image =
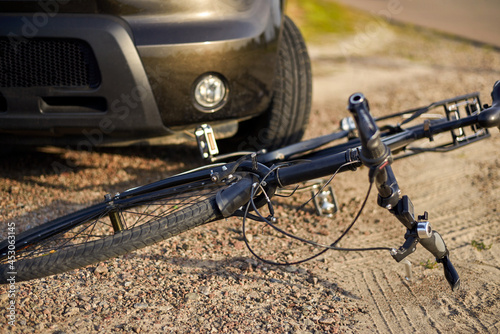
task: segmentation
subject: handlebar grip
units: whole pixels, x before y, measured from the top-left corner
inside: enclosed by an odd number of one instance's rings
[[[440,259],[448,255],[448,250],[444,242],[444,241],[438,232],[432,230],[430,238],[421,238],[420,240],[420,244],[436,257],[438,259]]]
[[[370,113],[368,101],[362,93],[356,93],[350,96],[348,104],[348,110],[352,113],[357,126],[362,147],[361,154],[363,163],[370,165],[379,165],[390,154],[387,146],[382,142],[379,129]]]
[[[446,256],[441,259],[436,261],[443,264],[443,267],[446,280],[447,280],[451,287],[452,291],[454,291],[459,288],[460,284],[460,279],[458,274],[456,270],[450,261],[448,256]]]
[[[492,101],[492,106],[484,110],[479,114],[478,118],[478,122],[481,127],[485,128],[498,127],[500,130],[500,80],[494,84],[493,89],[491,93]]]
[[[449,259],[449,252],[445,244],[443,239],[438,232],[432,231],[431,237],[425,238],[420,239],[420,244],[435,256],[437,261],[438,262],[443,264],[444,271],[445,277],[448,282],[453,290],[457,289],[460,284],[460,279],[458,274],[456,270]]]
[[[491,93],[491,96],[494,103],[496,102],[500,102],[500,80],[496,81],[493,87],[493,89]]]

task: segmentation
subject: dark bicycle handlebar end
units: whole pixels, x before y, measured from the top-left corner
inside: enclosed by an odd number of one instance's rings
[[[453,291],[454,291],[460,287],[460,279],[458,274],[456,270],[450,261],[448,256],[445,256],[441,259],[437,259],[437,263],[438,262],[443,264],[444,273],[445,277],[449,284],[452,290]]]
[[[478,116],[478,122],[481,127],[486,128],[498,127],[500,130],[500,80],[494,84],[493,89],[491,93],[492,101],[492,106],[482,111]]]
[[[361,151],[361,159],[366,166],[376,166],[380,164],[390,156],[390,151],[386,145],[382,142],[379,129],[376,124],[371,114],[368,101],[362,93],[354,93],[349,97],[348,104],[348,109],[352,114],[356,123],[362,148]]]

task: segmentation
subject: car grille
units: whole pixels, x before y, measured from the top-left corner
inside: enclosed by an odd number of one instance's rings
[[[13,40],[6,38],[0,38],[0,87],[86,87],[93,88],[100,84],[101,78],[96,59],[90,46],[85,41],[74,39],[49,39],[41,38]]]

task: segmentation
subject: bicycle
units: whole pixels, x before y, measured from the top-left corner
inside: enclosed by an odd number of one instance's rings
[[[362,93],[355,93],[349,97],[348,108],[354,117],[343,120],[339,131],[269,152],[239,152],[226,156],[219,156],[213,132],[209,126],[202,126],[195,132],[202,155],[211,164],[146,185],[130,189],[114,195],[107,194],[103,202],[27,230],[18,235],[8,237],[0,242],[0,283],[18,282],[52,275],[80,268],[122,255],[169,238],[203,224],[234,216],[243,217],[243,238],[251,253],[261,259],[251,248],[245,233],[245,223],[247,219],[264,222],[281,233],[324,249],[309,258],[294,262],[299,263],[312,259],[330,249],[347,251],[386,250],[398,262],[404,262],[406,257],[414,252],[418,243],[434,255],[437,261],[443,264],[445,277],[453,291],[460,285],[460,278],[449,258],[449,252],[440,234],[431,228],[427,212],[416,217],[410,198],[402,194],[391,166],[392,161],[428,151],[445,152],[490,137],[489,128],[500,127],[500,80],[492,87],[492,106],[481,106],[478,92],[436,102],[426,106],[374,119],[370,113],[368,101]],[[299,238],[277,226],[271,199],[280,189],[306,181],[357,169],[363,165],[368,167],[370,190],[374,183],[378,191],[378,205],[386,209],[406,227],[405,242],[401,247],[344,248],[337,245],[353,226],[367,201],[369,192],[353,221],[333,243],[325,245]],[[422,139],[432,140],[437,134],[451,132],[451,142],[433,147],[414,147],[409,145]],[[432,120],[428,119],[411,126],[406,126],[442,106],[445,117]],[[389,121],[399,117],[407,117],[402,122],[379,127],[377,123]],[[323,147],[346,137],[348,142]],[[290,262],[279,263],[262,259],[268,263],[290,265]],[[324,186],[310,199],[315,201]],[[233,159],[229,163],[217,162],[225,159]],[[267,217],[262,212],[262,207],[267,207]]]

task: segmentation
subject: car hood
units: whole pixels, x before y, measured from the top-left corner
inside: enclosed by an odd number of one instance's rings
[[[197,15],[206,15],[213,12],[217,12],[217,15],[222,15],[226,12],[245,11],[252,7],[256,0],[219,0],[215,1],[211,0],[48,0],[44,1],[36,0],[0,0],[0,13],[35,13],[48,14],[49,17],[60,13],[101,14],[105,14],[121,16],[136,15],[186,14]]]

